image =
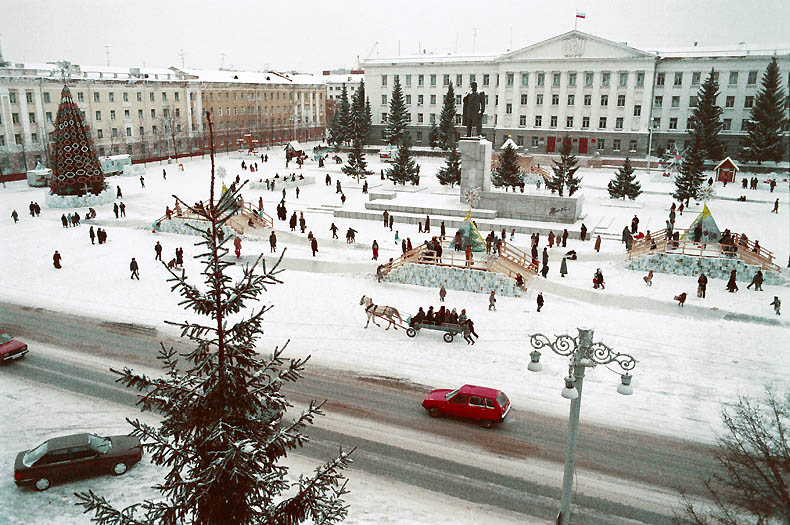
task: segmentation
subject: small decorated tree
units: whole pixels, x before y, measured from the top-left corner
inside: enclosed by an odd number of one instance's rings
[[[616,172],[615,176],[608,184],[608,191],[611,198],[620,198],[624,199],[627,197],[633,200],[642,193],[641,187],[640,183],[636,180],[636,176],[634,173],[634,169],[631,164],[630,158],[626,157],[623,166]]]
[[[50,189],[52,194],[64,196],[92,194],[99,195],[106,187],[105,177],[90,134],[90,128],[83,120],[80,109],[73,100],[69,89],[65,84],[62,92],[53,134],[54,138],[52,160],[52,174],[50,180]]]
[[[518,156],[516,152],[516,148],[511,145],[513,144],[508,144],[501,153],[499,160],[499,164],[496,169],[491,175],[491,181],[495,187],[503,187],[507,190],[508,186],[514,188],[523,186],[524,182],[524,175],[521,171],[518,164]]]
[[[461,176],[461,155],[455,143],[453,145],[444,167],[440,168],[437,174],[437,177],[441,185],[449,185],[452,187],[456,184],[460,184]]]
[[[367,164],[364,153],[361,140],[354,140],[351,152],[348,155],[347,163],[341,168],[342,172],[354,178],[358,181],[365,178],[373,173],[373,172],[367,169]]]

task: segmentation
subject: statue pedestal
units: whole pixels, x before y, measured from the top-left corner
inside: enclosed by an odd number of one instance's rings
[[[484,138],[480,137],[462,137],[459,142],[459,149],[461,156],[461,173],[460,194],[463,195],[465,191],[481,187],[483,192],[491,191],[491,178],[492,144]],[[464,202],[462,198],[460,202]]]

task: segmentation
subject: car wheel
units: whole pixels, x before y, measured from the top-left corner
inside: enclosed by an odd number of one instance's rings
[[[453,339],[453,334],[448,332],[449,333],[445,333],[443,336],[444,341],[448,343],[452,343]]]
[[[488,419],[484,420],[481,420],[480,425],[487,429],[491,429],[493,426],[494,425],[493,420]]]
[[[118,462],[113,465],[112,469],[112,473],[113,475],[118,476],[122,475],[126,472],[128,468],[125,462]]]
[[[430,407],[428,410],[430,417],[435,418],[441,417],[441,413],[439,409],[436,407]]]
[[[48,489],[51,485],[50,481],[46,478],[41,478],[36,481],[34,487],[35,485],[36,490],[40,491],[44,491]]]
[[[410,327],[411,328],[408,328],[406,332],[409,337],[415,337],[416,335],[416,331],[414,328]]]

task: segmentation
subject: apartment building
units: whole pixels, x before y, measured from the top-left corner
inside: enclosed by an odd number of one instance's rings
[[[724,109],[722,138],[730,155],[737,156],[745,133],[743,122],[748,119],[760,79],[773,55],[777,55],[786,91],[790,73],[790,43],[780,49],[739,45],[732,48],[646,51],[577,31],[569,32],[506,54],[489,56],[431,55],[371,59],[364,61],[366,89],[373,108],[373,140],[382,142],[393,83],[397,77],[402,87],[412,123],[410,131],[415,145],[427,144],[430,126],[438,122],[444,96],[450,83],[454,84],[458,131],[465,133],[461,128],[462,99],[473,81],[487,95],[482,131],[498,148],[509,136],[528,153],[556,153],[562,140],[569,136],[576,154],[645,157],[649,148],[654,152],[660,147],[685,146],[688,139],[688,122],[696,102],[697,89],[714,68],[721,84],[719,104]]]
[[[65,81],[91,130],[99,155],[128,153],[137,161],[206,153],[210,145],[205,111],[211,113],[214,131],[214,146],[220,150],[236,149],[250,136],[263,145],[276,145],[292,139],[303,140],[319,139],[325,135],[326,89],[320,77],[308,75],[285,75],[273,72],[210,71],[140,68],[84,68],[71,64],[66,70],[54,64],[14,64],[0,67],[0,168],[4,174],[23,172],[48,159],[62,86]]]

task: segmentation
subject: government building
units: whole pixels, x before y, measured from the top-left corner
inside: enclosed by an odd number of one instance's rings
[[[223,70],[210,71],[163,68],[80,67],[74,64],[41,64],[3,63],[0,58],[0,172],[4,175],[23,173],[40,162],[47,166],[62,87],[65,80],[89,127],[99,155],[130,154],[135,162],[208,153],[210,142],[205,112],[212,116],[215,149],[222,151],[244,148],[255,140],[262,146],[281,144],[289,140],[320,140],[326,132],[326,84],[320,76]]]
[[[483,121],[483,133],[498,149],[510,135],[525,153],[546,154],[556,153],[562,140],[569,136],[574,153],[586,155],[646,157],[649,148],[653,154],[659,149],[683,149],[687,146],[689,119],[696,104],[699,87],[714,69],[720,93],[717,103],[723,108],[721,136],[729,156],[738,157],[750,113],[761,79],[772,56],[777,55],[783,86],[787,95],[790,78],[790,44],[780,48],[739,45],[729,48],[703,48],[645,51],[575,30],[506,54],[490,56],[435,55],[429,54],[391,58],[376,58],[363,61],[366,88],[373,110],[373,143],[382,143],[389,102],[395,78],[400,80],[411,121],[410,134],[414,145],[428,145],[431,124],[438,125],[444,96],[450,83],[454,85],[458,132],[467,134],[461,127],[462,99],[473,81],[485,93],[486,105]]]

